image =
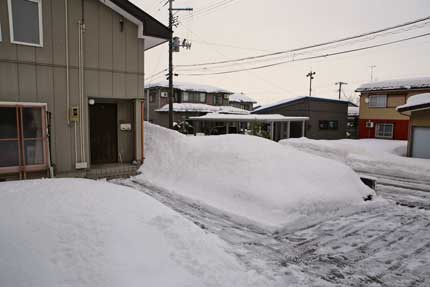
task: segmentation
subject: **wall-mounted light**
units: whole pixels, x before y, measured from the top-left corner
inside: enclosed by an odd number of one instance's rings
[[[120,31],[123,32],[124,28],[124,20],[122,17],[119,22],[120,24]]]
[[[93,99],[89,99],[88,103],[90,104],[88,105],[94,105],[95,104],[95,100]]]

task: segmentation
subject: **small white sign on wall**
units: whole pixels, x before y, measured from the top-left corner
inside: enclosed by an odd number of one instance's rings
[[[120,130],[123,131],[131,131],[132,129],[131,123],[123,123],[121,124],[120,125]]]

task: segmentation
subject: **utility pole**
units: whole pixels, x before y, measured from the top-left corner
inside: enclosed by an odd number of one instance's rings
[[[341,99],[342,85],[346,85],[349,83],[343,82],[339,82],[335,83],[335,85],[339,85],[338,94],[339,92],[339,100]]]
[[[173,36],[173,27],[178,25],[173,16],[173,11],[192,11],[192,8],[173,8],[173,0],[168,0],[169,4],[169,28],[172,33],[169,42],[169,67],[168,71],[169,89],[169,128],[172,129],[173,127],[173,103],[174,99],[173,76],[174,78],[173,69],[173,51],[179,51],[179,46],[175,45],[175,40],[177,40]]]
[[[370,74],[371,82],[373,82],[373,71],[375,67],[376,69],[376,65],[371,65],[370,67],[369,65],[370,71],[371,76]]]
[[[312,95],[312,80],[314,79],[314,75],[317,74],[311,70],[306,76],[307,78],[308,76],[310,80],[309,93],[309,97],[313,96]]]

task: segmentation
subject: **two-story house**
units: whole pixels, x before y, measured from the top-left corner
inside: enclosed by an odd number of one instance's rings
[[[251,111],[254,109],[253,105],[257,103],[257,102],[248,96],[243,93],[236,93],[229,96],[229,105],[235,107],[246,110]]]
[[[360,93],[359,130],[359,138],[379,138],[384,139],[407,140],[409,133],[409,118],[397,112],[396,107],[406,104],[408,98],[417,94],[430,92],[430,77],[423,77],[419,78],[402,79],[374,82],[361,85],[356,91]]]
[[[225,89],[208,85],[180,82],[174,81],[174,92],[173,119],[174,123],[179,124],[184,122],[191,117],[204,115],[208,113],[243,114],[249,114],[249,111],[235,107],[229,106],[229,96],[233,93]],[[169,125],[169,106],[168,89],[169,85],[168,81],[162,81],[157,83],[147,84],[145,88],[147,100],[146,111],[146,115],[145,119],[153,123],[166,127]]]
[[[146,51],[167,41],[172,33],[169,29],[139,8],[126,0],[0,0],[0,177],[25,178],[50,175],[71,176],[105,177],[128,171],[128,167],[121,171],[120,166],[140,163],[144,159],[143,142],[144,60]],[[114,165],[115,169],[107,170],[106,164]]]

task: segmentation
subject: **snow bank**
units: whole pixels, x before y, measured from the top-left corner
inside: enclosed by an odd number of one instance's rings
[[[403,157],[406,155],[407,141],[371,139],[351,140],[353,139],[333,140],[315,140],[304,138],[298,139],[290,139],[279,142],[288,147],[293,147],[299,150],[304,151],[339,161],[347,164],[357,171],[367,173],[419,180],[430,181],[430,160]]]
[[[142,174],[136,177],[136,180],[149,185],[155,185],[189,198],[233,216],[268,227],[279,227],[286,224],[304,223],[324,214],[328,214],[344,207],[363,203],[362,197],[373,192],[366,187],[349,167],[334,161],[310,155],[292,148],[286,148],[275,142],[254,136],[234,135],[199,137],[188,137],[155,125],[145,123],[145,142],[146,160],[140,170]]]
[[[217,237],[207,233],[179,215],[150,197],[129,188],[117,186],[109,183],[74,179],[58,179],[0,183],[0,286],[26,287],[31,286],[84,286],[89,287],[128,286],[269,286],[269,282],[260,282],[258,276],[245,272],[234,257],[226,253],[226,244]]]
[[[392,80],[380,81],[368,83],[364,84],[360,86],[355,90],[358,92],[377,90],[381,90],[402,89],[406,89],[421,88],[430,87],[430,77],[419,77],[415,78],[397,79]]]
[[[177,89],[184,91],[206,92],[207,93],[217,93],[234,94],[231,91],[221,88],[209,85],[199,84],[184,82],[174,81],[174,88]],[[155,83],[153,83],[145,85],[145,88],[159,88],[157,87],[168,88],[170,83],[166,80]]]
[[[246,110],[230,106],[214,106],[205,104],[197,103],[173,103],[173,112],[190,112],[213,113],[236,114],[250,114],[250,112]],[[158,112],[169,112],[169,105],[165,105],[161,108],[156,110]]]
[[[428,104],[430,104],[430,93],[422,93],[424,94],[419,94],[408,98],[407,103],[396,108],[398,110],[406,108],[411,108],[417,106]]]

